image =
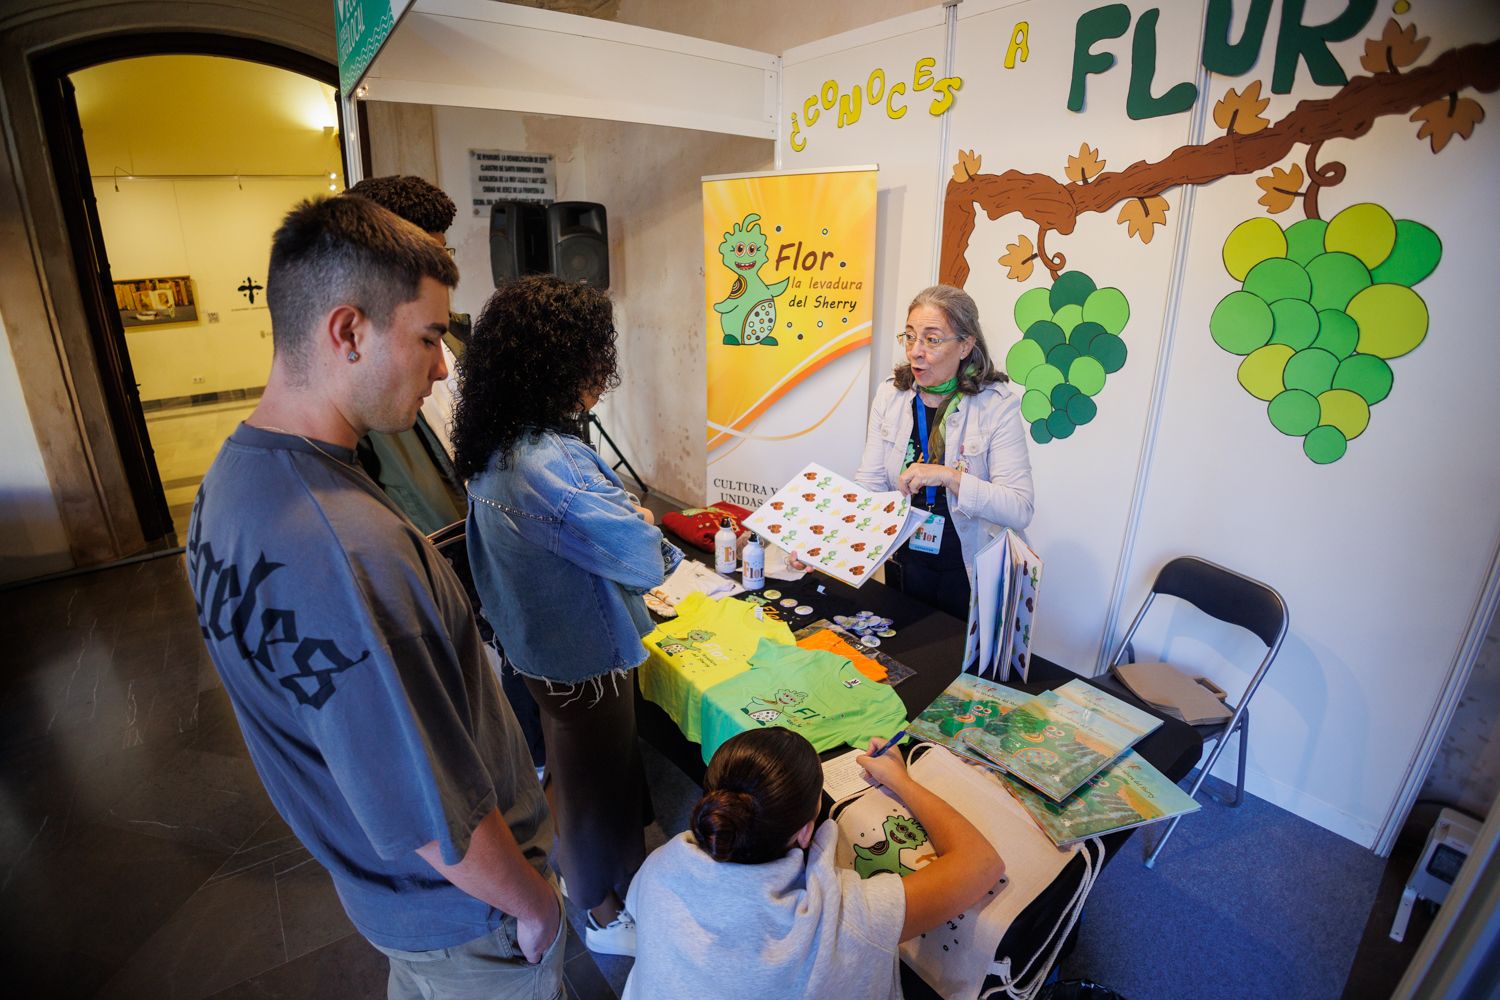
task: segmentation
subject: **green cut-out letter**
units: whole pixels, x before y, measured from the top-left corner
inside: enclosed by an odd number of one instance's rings
[[[1139,120],[1180,113],[1189,110],[1198,96],[1197,86],[1189,82],[1178,83],[1159,98],[1151,95],[1151,86],[1155,73],[1157,57],[1156,28],[1160,12],[1158,8],[1142,12],[1136,23],[1132,46],[1132,61],[1126,107],[1128,118]]]
[[[1306,0],[1283,0],[1271,89],[1275,94],[1286,94],[1292,92],[1299,60],[1307,63],[1312,82],[1325,86],[1342,86],[1348,82],[1346,74],[1328,49],[1328,43],[1346,40],[1357,34],[1367,25],[1375,10],[1376,0],[1350,0],[1345,10],[1333,20],[1321,25],[1306,25],[1301,22]]]
[[[1115,64],[1115,56],[1110,53],[1095,53],[1089,50],[1098,41],[1122,37],[1129,28],[1131,15],[1128,7],[1120,2],[1089,11],[1082,15],[1076,24],[1074,56],[1070,90],[1067,106],[1072,112],[1082,112],[1084,107],[1087,75],[1104,73]]]
[[[1258,60],[1272,6],[1272,0],[1252,0],[1244,31],[1239,41],[1231,44],[1229,37],[1232,26],[1234,0],[1209,0],[1201,65],[1207,70],[1227,76],[1238,76],[1248,73]]]

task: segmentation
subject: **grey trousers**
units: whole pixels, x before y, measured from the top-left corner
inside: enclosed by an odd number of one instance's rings
[[[537,965],[528,964],[517,943],[515,918],[508,915],[494,932],[454,947],[422,952],[409,952],[375,946],[389,958],[388,1000],[567,1000],[563,980],[564,944],[569,926],[564,912],[556,938]]]

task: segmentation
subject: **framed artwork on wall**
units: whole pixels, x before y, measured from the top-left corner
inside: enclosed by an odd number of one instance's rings
[[[191,277],[185,276],[119,280],[114,282],[114,289],[122,323],[125,328],[196,322],[198,318],[196,300]]]

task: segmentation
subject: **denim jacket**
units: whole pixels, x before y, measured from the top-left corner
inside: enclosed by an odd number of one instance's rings
[[[575,683],[637,666],[646,657],[641,638],[654,627],[640,595],[661,583],[683,555],[639,515],[615,473],[581,439],[547,430],[534,440],[524,436],[512,450],[508,467],[499,468],[499,455],[468,483],[467,549],[482,608],[511,661],[522,674],[559,683]]]

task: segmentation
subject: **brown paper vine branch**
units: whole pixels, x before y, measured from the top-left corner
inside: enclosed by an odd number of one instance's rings
[[[1281,121],[1271,124],[1259,114],[1268,106],[1257,80],[1238,92],[1231,90],[1215,109],[1215,121],[1227,134],[1201,145],[1181,147],[1157,162],[1139,161],[1117,172],[1105,172],[1097,151],[1085,145],[1067,161],[1068,184],[1045,174],[1009,171],[999,174],[979,174],[980,158],[971,151],[962,152],[945,193],[940,272],[942,282],[963,287],[971,271],[966,256],[979,208],[993,221],[1014,213],[1037,225],[1035,242],[1022,235],[1000,260],[1010,278],[1025,281],[1039,259],[1055,280],[1067,262],[1060,252],[1049,255],[1044,247],[1048,234],[1071,235],[1081,214],[1105,212],[1121,206],[1117,220],[1145,244],[1166,220],[1167,202],[1161,195],[1172,188],[1274,169],[1256,182],[1264,192],[1260,202],[1273,214],[1291,207],[1300,198],[1308,217],[1317,217],[1319,189],[1339,183],[1347,172],[1343,163],[1317,163],[1324,141],[1357,138],[1367,133],[1378,118],[1399,114],[1421,123],[1416,138],[1428,140],[1436,154],[1456,135],[1467,139],[1484,114],[1478,102],[1458,96],[1466,89],[1488,94],[1500,89],[1500,40],[1449,49],[1424,66],[1407,69],[1426,48],[1429,39],[1416,37],[1415,25],[1403,27],[1391,18],[1380,38],[1368,40],[1361,64],[1371,75],[1353,78],[1329,99],[1300,101]],[[1307,146],[1305,165],[1279,166],[1297,145]]]

